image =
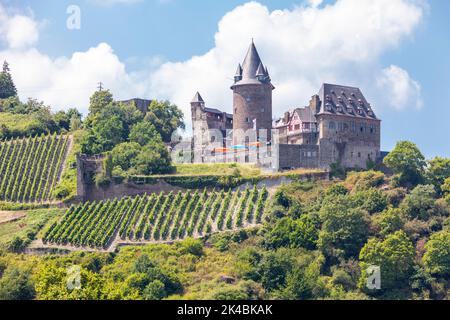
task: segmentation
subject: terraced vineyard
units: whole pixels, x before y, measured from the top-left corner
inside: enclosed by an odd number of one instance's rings
[[[87,202],[70,208],[60,221],[50,227],[43,238],[44,243],[103,249],[107,249],[116,238],[122,242],[167,241],[182,239],[186,237],[198,237],[220,231],[242,228],[256,224],[261,223],[268,194],[266,188],[258,189],[254,187],[241,191],[188,192],[184,193],[155,194],[117,200],[96,202]]]
[[[50,200],[52,191],[60,176],[62,169],[64,160],[69,144],[69,136],[63,135],[50,135],[44,136],[6,141],[0,142],[0,200],[11,202],[47,202]]]

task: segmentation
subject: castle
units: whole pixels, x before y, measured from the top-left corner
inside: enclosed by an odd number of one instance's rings
[[[192,121],[194,136],[193,140],[194,162],[234,162],[239,151],[245,152],[244,161],[259,163],[268,155],[277,159],[276,169],[309,168],[321,168],[328,169],[332,164],[337,163],[346,168],[364,168],[380,159],[380,122],[359,88],[324,83],[318,93],[312,96],[308,106],[296,108],[286,112],[282,118],[273,121],[272,114],[272,93],[275,88],[272,84],[268,69],[262,62],[253,40],[243,63],[238,65],[231,88],[233,92],[233,115],[207,106],[198,91],[191,103]],[[250,157],[252,146],[257,149],[264,148],[264,155],[259,154],[255,157]],[[223,157],[217,160],[218,155],[217,150],[231,150],[231,156]],[[212,143],[216,147],[212,149],[207,147]],[[249,132],[254,132],[253,137],[249,137]],[[264,132],[270,133],[264,136]]]

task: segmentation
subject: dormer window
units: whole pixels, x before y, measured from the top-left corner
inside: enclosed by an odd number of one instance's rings
[[[353,108],[349,107],[347,107],[347,112],[351,114],[353,114]]]
[[[331,100],[331,97],[328,95],[326,95],[326,100],[329,101]]]
[[[343,98],[340,96],[339,95],[338,100],[339,102],[343,102]]]
[[[326,103],[325,106],[326,111],[331,111],[332,110],[331,105],[330,103]]]
[[[337,104],[336,107],[338,112],[343,112],[343,109],[341,105],[339,104]]]
[[[348,100],[350,104],[353,104],[353,100],[354,99],[350,98]]]

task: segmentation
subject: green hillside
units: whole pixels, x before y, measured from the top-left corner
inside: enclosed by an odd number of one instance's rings
[[[70,139],[67,135],[51,135],[37,137],[4,141],[0,143],[0,200],[11,202],[26,202],[24,203],[37,202],[42,203],[51,200],[52,191],[59,180],[68,148]]]
[[[201,236],[225,230],[233,230],[261,223],[268,194],[265,188],[259,190],[255,188],[232,192],[190,192],[174,194],[155,194],[110,201],[90,202],[71,207],[60,222],[51,226],[42,240],[46,243],[65,245],[71,245],[101,249],[107,249],[117,234],[120,241],[138,242],[147,241],[165,241],[182,239],[189,237]]]

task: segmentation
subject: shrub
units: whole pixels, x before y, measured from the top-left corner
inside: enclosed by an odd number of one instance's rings
[[[433,234],[425,245],[426,254],[423,257],[423,261],[427,271],[433,274],[437,274],[443,276],[450,276],[450,232],[447,230]]]
[[[370,171],[358,172],[350,172],[347,177],[344,184],[350,189],[357,191],[365,190],[378,187],[382,185],[384,181],[385,177],[383,173],[378,171],[368,170]]]
[[[410,194],[406,196],[401,205],[401,207],[405,214],[408,219],[416,219],[426,220],[430,217],[433,216],[436,211],[435,201],[436,192],[433,185],[419,185],[412,190]]]

